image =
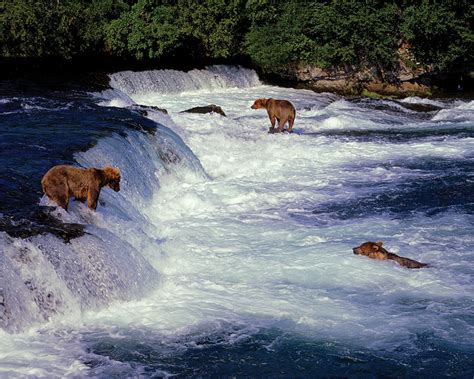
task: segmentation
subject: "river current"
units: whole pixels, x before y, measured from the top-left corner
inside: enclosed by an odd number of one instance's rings
[[[80,89],[31,89],[9,83],[0,93],[0,377],[302,377],[473,377],[474,365],[474,102],[464,99],[419,99],[383,100],[352,98],[263,84],[254,71],[240,67],[214,66],[188,72],[169,70],[110,73],[110,88],[101,91]],[[103,189],[96,214],[80,203],[72,202],[69,213],[57,209],[42,195],[40,178],[52,165],[65,163],[85,167],[118,166],[122,173],[121,192]],[[266,111],[249,108],[259,97],[290,99],[297,111],[294,133],[267,134],[270,123]],[[352,254],[352,248],[366,241],[383,241],[387,250],[431,265],[412,271],[391,261],[377,261]],[[226,115],[181,112],[189,108],[211,104],[221,105]]]

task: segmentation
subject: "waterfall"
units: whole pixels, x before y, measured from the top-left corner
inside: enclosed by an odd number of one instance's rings
[[[112,88],[117,89],[129,95],[140,93],[160,92],[161,93],[176,93],[204,89],[209,89],[207,90],[230,88],[236,87],[241,88],[256,86],[261,84],[257,74],[254,70],[244,68],[240,67],[216,65],[217,66],[210,66],[203,70],[196,69],[186,72],[174,70],[157,70],[137,72],[126,71],[115,73],[110,75],[110,84]]]
[[[188,172],[205,181],[206,176],[198,160],[192,152],[174,132],[158,123],[152,132],[129,130],[100,139],[95,146],[85,152],[77,152],[74,156],[77,163],[85,167],[101,167],[108,165],[119,167],[122,175],[121,191],[117,193],[103,188],[97,212],[91,212],[85,205],[71,201],[69,212],[57,209],[52,212],[56,217],[65,222],[84,225],[85,235],[67,242],[50,234],[33,236],[26,239],[13,238],[0,231],[0,249],[5,253],[0,255],[0,327],[11,332],[20,331],[34,324],[49,321],[57,317],[76,317],[84,310],[100,308],[116,300],[128,300],[141,297],[156,287],[159,282],[159,267],[154,267],[146,255],[147,250],[159,251],[160,237],[147,219],[146,212],[154,192],[160,188],[161,177],[175,175],[175,171]],[[44,196],[40,205],[54,205]]]

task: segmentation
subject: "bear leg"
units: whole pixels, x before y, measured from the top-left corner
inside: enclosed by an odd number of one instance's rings
[[[290,132],[291,133],[293,128],[294,122],[294,117],[290,117],[288,121],[289,125],[288,132]]]
[[[69,199],[69,195],[68,194],[69,190],[66,179],[60,180],[54,180],[44,183],[43,184],[43,192],[53,201],[59,206],[67,211]]]

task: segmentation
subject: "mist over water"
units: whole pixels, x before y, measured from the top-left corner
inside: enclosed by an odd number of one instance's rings
[[[49,233],[22,239],[0,234],[3,251],[0,284],[4,308],[8,308],[0,350],[0,375],[129,377],[148,376],[290,377],[353,376],[471,377],[474,373],[474,236],[474,102],[409,98],[401,101],[350,99],[328,94],[262,85],[254,71],[236,67],[215,66],[186,73],[175,71],[123,72],[110,75],[112,88],[80,100],[81,106],[63,109],[65,105],[5,98],[0,100],[0,110],[7,121],[26,113],[36,122],[23,126],[27,130],[48,117],[55,124],[54,112],[83,126],[98,137],[81,150],[71,144],[72,155],[62,159],[84,166],[116,165],[122,172],[122,189],[119,193],[103,190],[97,213],[90,213],[82,204],[73,204],[69,213],[56,211],[55,218],[84,226],[86,234],[67,243]],[[265,111],[249,108],[257,97],[288,98],[297,111],[294,134],[268,134],[269,121]],[[410,270],[389,261],[376,261],[352,254],[352,248],[364,242],[381,240],[389,251],[430,264],[429,268]],[[188,108],[212,104],[220,105],[227,115],[181,113]],[[10,170],[23,174],[6,155],[0,157]],[[5,190],[6,194],[20,203],[23,195]],[[110,131],[100,136],[109,119],[115,120]],[[41,177],[45,161],[41,160],[34,177]],[[87,103],[87,120],[77,114]],[[37,201],[46,206],[49,202],[36,193]],[[27,108],[31,103],[46,110]]]

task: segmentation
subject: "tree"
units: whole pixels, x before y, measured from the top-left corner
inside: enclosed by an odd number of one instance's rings
[[[89,55],[108,54],[112,57],[132,58],[138,61],[158,61],[179,64],[181,60],[216,60],[242,58],[250,58],[256,67],[266,72],[283,73],[297,64],[310,64],[325,69],[347,67],[357,70],[375,66],[381,70],[395,68],[398,59],[397,50],[401,41],[408,42],[416,59],[422,64],[429,65],[440,71],[471,67],[474,60],[474,36],[473,32],[474,6],[467,0],[434,1],[430,0],[364,0],[315,0],[311,2],[264,0],[5,0],[0,0],[0,58],[38,58],[59,57],[65,59]]]
[[[103,43],[104,33],[104,27],[108,18],[115,17],[127,7],[122,1],[104,0],[81,1],[69,0],[11,0],[7,1],[0,1],[0,26],[1,56],[12,58],[34,58],[57,57],[69,59],[76,55],[90,51]]]
[[[184,33],[179,27],[176,22],[178,16],[177,12],[177,8],[160,1],[148,0],[139,0],[129,11],[124,13],[117,19],[112,21],[106,28],[106,44],[108,49],[113,53],[118,55],[127,57],[131,56],[139,60],[144,58],[151,59],[157,59],[172,55],[182,47],[184,37]]]
[[[198,2],[190,0],[180,0],[176,3],[179,10],[179,19],[178,21],[180,28],[190,40],[195,42],[197,46],[193,46],[203,58],[226,58],[233,57],[241,53],[241,48],[244,31],[244,25],[243,2],[230,0],[203,0]]]
[[[444,71],[472,64],[474,60],[474,35],[472,29],[474,17],[474,7],[462,1],[456,2],[434,3],[424,0],[420,4],[407,7],[404,11],[400,28],[402,36],[413,46],[413,51],[417,60],[426,65],[432,65],[434,69]]]
[[[398,8],[389,2],[372,0],[365,1],[362,5],[360,1],[352,0],[335,0],[326,4],[312,4],[309,17],[308,34],[317,46],[315,56],[315,60],[320,66],[325,67],[346,65],[367,66],[377,65],[383,67],[389,68],[394,64],[398,37]]]
[[[289,65],[301,62],[313,62],[315,58],[316,45],[308,36],[305,32],[307,24],[307,14],[305,14],[304,9],[299,2],[281,3],[276,6],[268,6],[266,12],[261,1],[251,7],[247,7],[248,17],[253,23],[245,37],[245,51],[251,58],[253,62],[259,66],[266,72],[284,72]]]

